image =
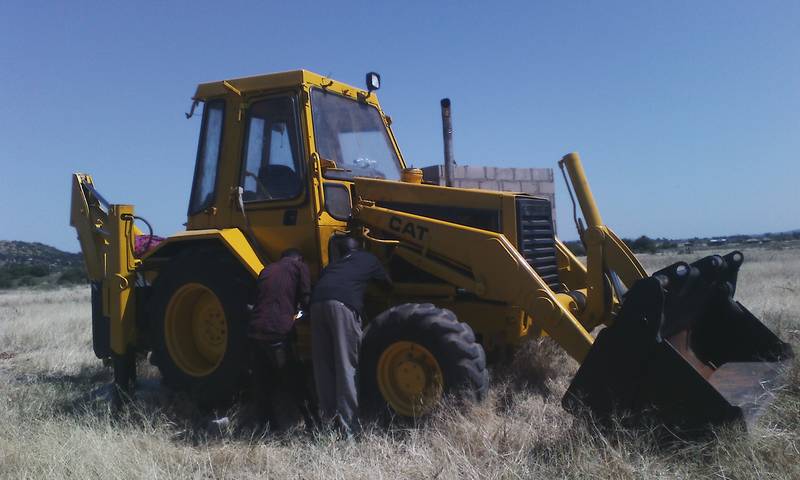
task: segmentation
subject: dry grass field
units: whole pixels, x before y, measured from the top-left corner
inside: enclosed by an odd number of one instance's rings
[[[555,478],[800,478],[800,368],[797,362],[789,373],[789,383],[749,435],[733,429],[720,429],[712,440],[659,446],[647,431],[620,431],[604,436],[562,411],[559,401],[576,365],[549,342],[536,342],[516,360],[520,367],[513,376],[494,371],[494,385],[488,402],[458,410],[444,407],[425,425],[398,425],[386,430],[369,425],[364,436],[355,442],[336,441],[332,435],[308,436],[298,432],[277,436],[247,429],[232,411],[232,428],[220,435],[207,435],[204,420],[184,399],[171,397],[157,387],[157,374],[147,369],[142,373],[144,385],[130,410],[118,418],[110,414],[106,396],[110,373],[92,354],[88,288],[46,291],[26,290],[0,292],[0,478],[156,478]],[[800,250],[753,250],[745,252],[747,259],[740,276],[738,298],[800,352]],[[651,270],[678,259],[674,256],[655,255],[642,257]]]

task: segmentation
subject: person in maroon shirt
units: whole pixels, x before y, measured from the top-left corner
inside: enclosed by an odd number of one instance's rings
[[[284,252],[278,261],[267,265],[258,276],[256,297],[248,328],[252,355],[251,362],[254,393],[259,419],[270,423],[271,428],[283,429],[280,419],[287,419],[286,415],[277,415],[273,403],[280,403],[279,390],[288,390],[296,407],[300,409],[309,428],[314,426],[314,410],[308,390],[303,383],[304,375],[300,363],[295,359],[290,347],[290,341],[298,309],[307,309],[310,295],[310,275],[300,250],[290,249]]]
[[[260,273],[257,283],[257,297],[252,311],[248,332],[249,337],[259,342],[274,343],[285,342],[293,327],[298,308],[305,309],[308,304],[311,291],[309,270],[300,251],[296,249],[288,249],[282,255],[279,261],[269,264]]]

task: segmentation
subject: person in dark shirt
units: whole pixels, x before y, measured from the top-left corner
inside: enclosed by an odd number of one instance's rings
[[[357,426],[358,403],[355,379],[361,335],[361,320],[366,286],[372,281],[391,286],[391,280],[378,259],[370,253],[362,251],[358,241],[351,237],[345,237],[339,241],[339,259],[331,262],[322,272],[311,299],[312,358],[318,398],[323,421],[334,421],[337,428],[341,428],[348,437]]]
[[[304,310],[308,305],[311,288],[309,270],[300,251],[296,249],[288,249],[282,255],[279,261],[269,264],[261,271],[257,283],[257,294],[249,325],[248,336],[255,340],[274,343],[285,341],[294,324],[294,319],[299,305]]]
[[[262,270],[257,281],[257,292],[248,328],[248,336],[251,342],[253,387],[259,418],[268,421],[273,428],[281,428],[280,421],[285,415],[278,417],[272,404],[281,399],[277,393],[281,388],[288,389],[296,406],[301,410],[308,424],[313,422],[313,416],[308,405],[310,398],[303,384],[302,368],[292,354],[289,342],[298,308],[305,309],[308,305],[310,293],[310,279],[309,270],[299,250],[291,249],[284,251],[279,261],[269,264]]]

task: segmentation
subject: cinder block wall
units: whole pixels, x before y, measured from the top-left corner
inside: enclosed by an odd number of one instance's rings
[[[552,168],[510,168],[464,165],[458,165],[454,167],[453,177],[454,187],[517,192],[525,193],[548,198],[551,202],[554,224],[556,219],[555,202],[554,174]],[[424,181],[441,185],[445,185],[444,170],[444,165],[436,165],[422,168]]]

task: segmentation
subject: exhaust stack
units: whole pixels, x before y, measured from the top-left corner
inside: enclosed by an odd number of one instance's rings
[[[453,187],[453,173],[455,162],[453,152],[453,147],[451,109],[450,98],[445,98],[440,101],[442,116],[444,152],[444,166],[445,184],[449,187]]]

